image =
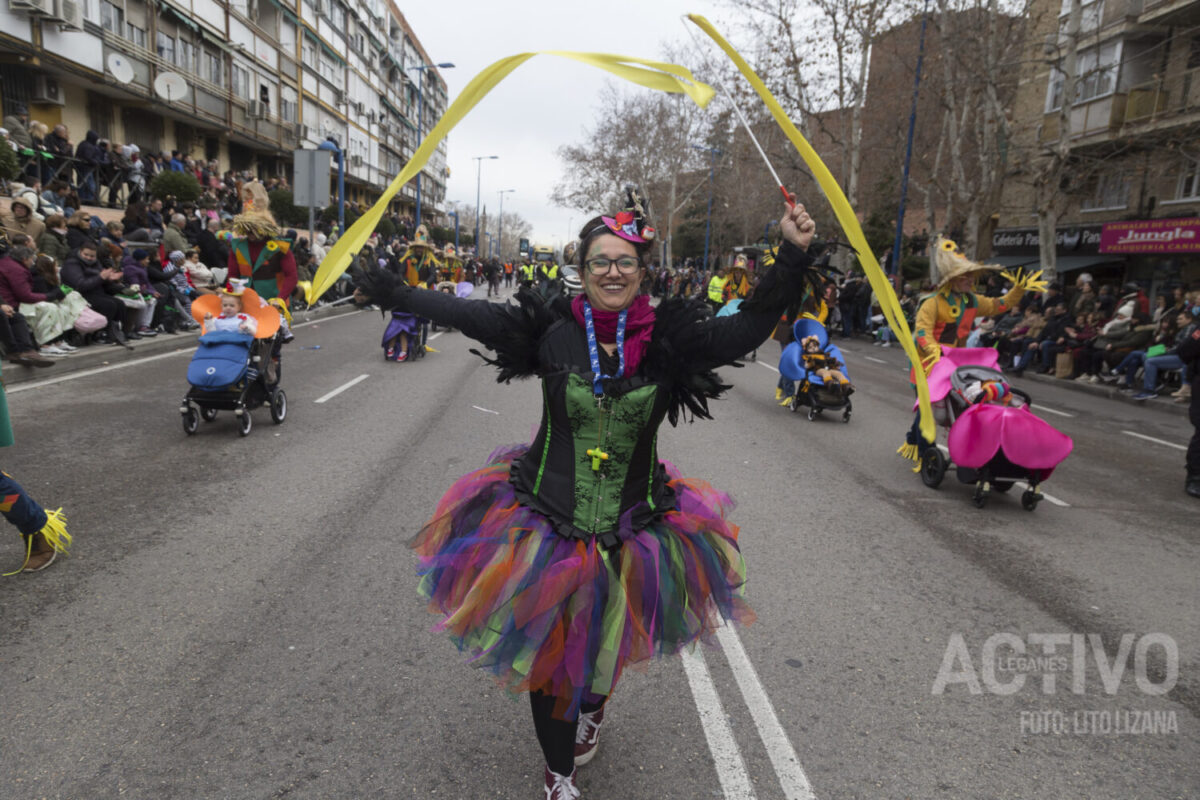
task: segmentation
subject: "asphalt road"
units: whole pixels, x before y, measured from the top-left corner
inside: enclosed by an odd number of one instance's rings
[[[541,762],[524,698],[510,699],[437,633],[417,596],[409,540],[453,478],[477,465],[498,444],[528,440],[540,406],[535,382],[500,386],[458,332],[442,335],[422,362],[396,365],[381,360],[381,316],[364,311],[303,326],[284,357],[289,419],[277,428],[260,409],[251,436],[239,438],[229,413],[186,438],[179,420],[187,355],[169,355],[106,372],[19,386],[8,396],[18,440],[1,464],[45,504],[65,507],[75,539],[73,554],[44,573],[0,579],[0,798],[541,798]],[[722,371],[737,388],[714,408],[717,419],[663,431],[659,448],[688,475],[706,478],[734,495],[757,623],[721,636],[722,645],[629,673],[611,703],[597,758],[579,772],[584,798],[1194,798],[1200,795],[1199,506],[1182,492],[1186,420],[1045,384],[1027,384],[1048,421],[1075,437],[1076,451],[1044,487],[1051,497],[1030,514],[1020,507],[1016,490],[979,511],[953,476],[932,492],[893,454],[911,420],[903,354],[857,342],[845,348],[857,390],[852,421],[808,420],[773,403],[775,342],[742,368]],[[18,538],[9,534],[0,564],[19,564]],[[1064,634],[1052,655],[1043,641]]]

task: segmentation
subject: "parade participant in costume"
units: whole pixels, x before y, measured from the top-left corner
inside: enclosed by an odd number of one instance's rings
[[[978,277],[985,272],[1001,270],[1001,266],[980,264],[967,258],[953,241],[939,236],[935,243],[933,256],[939,278],[935,293],[923,301],[916,313],[914,339],[926,377],[942,356],[943,348],[963,347],[977,319],[1006,313],[1017,305],[1026,291],[1037,292],[1047,289],[1047,282],[1040,280],[1041,271],[1030,274],[1005,272],[1001,275],[1014,285],[1003,297],[993,298],[974,293],[973,288]],[[923,454],[930,444],[919,434],[919,414],[898,453],[916,462],[915,471],[919,471]]]
[[[722,306],[735,299],[744,299],[750,295],[750,284],[747,271],[747,257],[743,254],[739,254],[735,257],[733,265],[727,274],[722,290]]]
[[[231,252],[228,259],[229,277],[246,279],[249,286],[262,298],[280,311],[282,343],[291,342],[294,338],[289,326],[290,316],[287,305],[298,280],[295,257],[291,250],[293,241],[281,235],[281,231],[269,209],[269,200],[264,186],[259,181],[251,181],[241,187],[239,194],[243,204],[243,213],[234,217],[232,225],[233,235],[230,240]]]
[[[820,377],[827,386],[837,385],[842,392],[843,396],[847,395],[853,391],[849,380],[843,371],[845,365],[840,362],[832,355],[824,352],[820,338],[814,335],[805,337],[801,343],[804,364],[809,371]]]
[[[408,286],[425,288],[436,285],[443,265],[436,257],[436,251],[431,242],[427,227],[423,224],[418,226],[413,239],[400,259],[403,279]],[[381,343],[388,361],[403,362],[408,360],[411,341],[421,336],[422,322],[416,315],[403,310],[393,309]],[[448,260],[444,263],[448,266],[452,262]]]
[[[713,633],[724,617],[745,622],[753,615],[741,596],[745,575],[735,527],[724,518],[731,500],[703,482],[686,480],[657,453],[657,431],[665,418],[675,425],[682,413],[709,419],[707,402],[727,389],[713,371],[762,343],[770,334],[782,309],[802,297],[809,260],[805,252],[815,227],[801,204],[788,211],[780,224],[785,240],[776,263],[738,314],[714,319],[702,303],[673,297],[654,308],[640,291],[654,230],[634,213],[632,197],[626,211],[590,220],[580,232],[579,265],[585,292],[571,300],[521,290],[517,306],[462,300],[431,292],[389,289],[386,274],[359,276],[359,301],[406,309],[454,326],[494,350],[500,381],[537,375],[545,398],[540,426],[532,443],[497,449],[486,466],[457,480],[412,544],[420,558],[421,591],[457,645],[471,654],[471,663],[490,669],[510,692],[529,692],[535,731],[545,757],[545,797],[559,800],[578,797],[574,767],[593,758],[606,703],[626,665],[671,653]]]
[[[17,569],[4,575],[39,571],[51,565],[60,553],[66,554],[71,542],[71,537],[66,530],[66,519],[61,508],[51,511],[46,510],[30,497],[23,487],[7,473],[0,471],[0,513],[17,528],[24,540],[24,563]],[[14,438],[2,379],[0,379],[0,448],[14,445]]]

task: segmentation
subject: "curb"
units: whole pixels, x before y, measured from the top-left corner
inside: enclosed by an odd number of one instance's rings
[[[1188,416],[1189,405],[1185,403],[1177,403],[1168,395],[1145,401],[1137,401],[1132,398],[1132,394],[1122,392],[1111,384],[1093,384],[1076,380],[1061,379],[1042,374],[1027,373],[1017,380],[1024,380],[1050,384],[1097,396],[1115,400],[1136,407],[1174,416]]]
[[[199,334],[196,330],[173,335],[161,333],[153,338],[130,341],[133,350],[111,345],[93,345],[56,359],[53,367],[41,368],[5,363],[3,369],[3,379],[7,387],[56,377],[75,372],[143,358],[148,356],[195,349]],[[293,314],[294,324],[351,313],[358,310],[352,303],[345,303],[336,306],[326,305]]]

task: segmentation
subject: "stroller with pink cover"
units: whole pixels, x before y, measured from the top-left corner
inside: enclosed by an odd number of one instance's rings
[[[1030,394],[1008,385],[999,369],[997,351],[988,348],[968,349],[946,349],[928,379],[935,420],[948,430],[947,440],[949,459],[937,445],[926,448],[921,458],[920,471],[923,482],[931,488],[937,488],[952,465],[960,482],[974,485],[973,501],[980,509],[986,505],[992,492],[1005,493],[1018,483],[1026,485],[1021,500],[1022,507],[1033,512],[1042,498],[1040,486],[1073,449],[1073,440],[1032,413]]]

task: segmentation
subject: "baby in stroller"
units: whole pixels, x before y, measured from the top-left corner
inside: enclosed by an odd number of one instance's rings
[[[852,410],[850,396],[854,390],[846,371],[845,361],[840,349],[829,340],[825,327],[813,316],[806,314],[797,319],[793,327],[794,341],[785,347],[780,359],[779,370],[784,377],[795,382],[797,388],[790,405],[794,413],[807,405],[809,421],[814,421],[825,410],[842,410],[842,422],[849,422]]]
[[[929,375],[929,385],[935,420],[947,430],[948,459],[937,446],[925,448],[919,467],[923,482],[931,488],[937,488],[952,465],[959,482],[975,485],[973,501],[978,508],[985,506],[992,492],[1005,493],[1020,481],[1026,486],[1020,501],[1025,510],[1033,511],[1042,498],[1040,486],[1073,449],[1073,441],[1031,412],[1032,400],[1028,393],[1010,386],[997,367],[998,352],[990,348],[957,348],[946,350]]]
[[[240,281],[232,281],[230,289],[222,289],[220,295],[206,295],[196,299],[192,304],[193,315],[203,321],[204,331],[188,369],[189,390],[180,407],[185,434],[192,435],[198,431],[200,419],[212,423],[220,410],[232,410],[237,420],[240,435],[247,436],[251,429],[251,410],[268,402],[273,423],[282,424],[286,415],[286,396],[279,386],[280,366],[274,354],[281,331],[279,313]]]

